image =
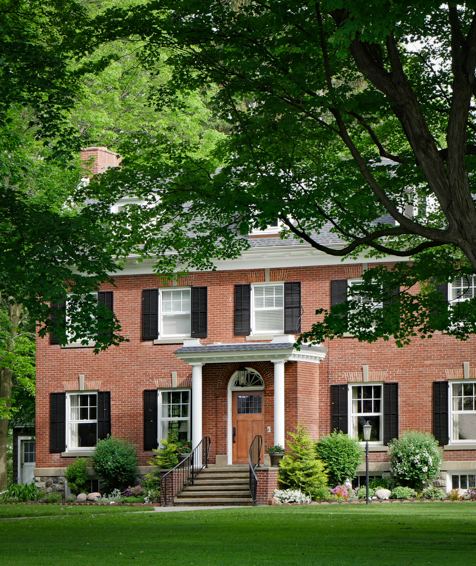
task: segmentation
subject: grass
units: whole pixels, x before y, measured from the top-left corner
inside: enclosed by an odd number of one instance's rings
[[[27,517],[44,517],[57,516],[76,515],[107,514],[113,514],[138,511],[154,511],[149,507],[138,507],[108,506],[104,505],[98,506],[83,506],[61,505],[39,505],[35,504],[27,505],[5,504],[0,504],[0,519],[4,518]]]
[[[295,566],[403,566],[473,564],[476,551],[476,504],[458,502],[454,503],[423,503],[364,505],[292,506],[251,508],[185,512],[97,515],[96,508],[88,515],[0,521],[0,553],[2,566],[43,565],[115,565],[135,563],[140,565],[247,566],[278,565]]]

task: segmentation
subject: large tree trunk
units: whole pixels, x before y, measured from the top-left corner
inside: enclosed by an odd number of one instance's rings
[[[7,489],[7,480],[8,476],[7,469],[7,442],[9,418],[0,419],[0,490]],[[7,308],[9,316],[9,340],[6,349],[10,351],[13,350],[15,340],[18,334],[21,317],[22,305],[15,303],[12,304],[7,301],[3,302]],[[1,366],[4,361],[0,359],[0,399],[10,399],[12,394],[13,372],[11,368]]]
[[[0,419],[0,491],[7,489],[7,443],[9,419],[3,418],[5,419]],[[3,367],[0,371],[0,398],[10,398],[12,390],[12,371]]]

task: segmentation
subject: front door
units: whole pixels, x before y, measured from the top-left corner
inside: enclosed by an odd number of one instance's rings
[[[249,459],[249,451],[251,443],[256,435],[263,435],[264,431],[263,402],[263,391],[233,391],[232,407],[233,415],[232,421],[233,445],[233,463],[248,463]]]

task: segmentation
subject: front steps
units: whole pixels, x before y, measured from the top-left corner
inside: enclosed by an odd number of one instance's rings
[[[211,464],[208,468],[204,468],[195,480],[194,484],[187,487],[174,499],[174,506],[207,506],[214,505],[229,506],[233,505],[248,506],[253,506],[253,501],[250,496],[249,489],[249,466],[232,466],[218,467]]]

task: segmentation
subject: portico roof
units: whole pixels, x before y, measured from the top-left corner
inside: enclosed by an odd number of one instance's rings
[[[199,340],[184,340],[184,346],[175,351],[175,355],[187,363],[200,363],[204,364],[211,363],[244,362],[259,361],[297,361],[313,363],[319,363],[325,357],[327,350],[320,346],[310,346],[302,345],[299,350],[294,347],[294,337],[289,335],[275,337],[271,342],[261,343],[243,343],[202,345]]]

